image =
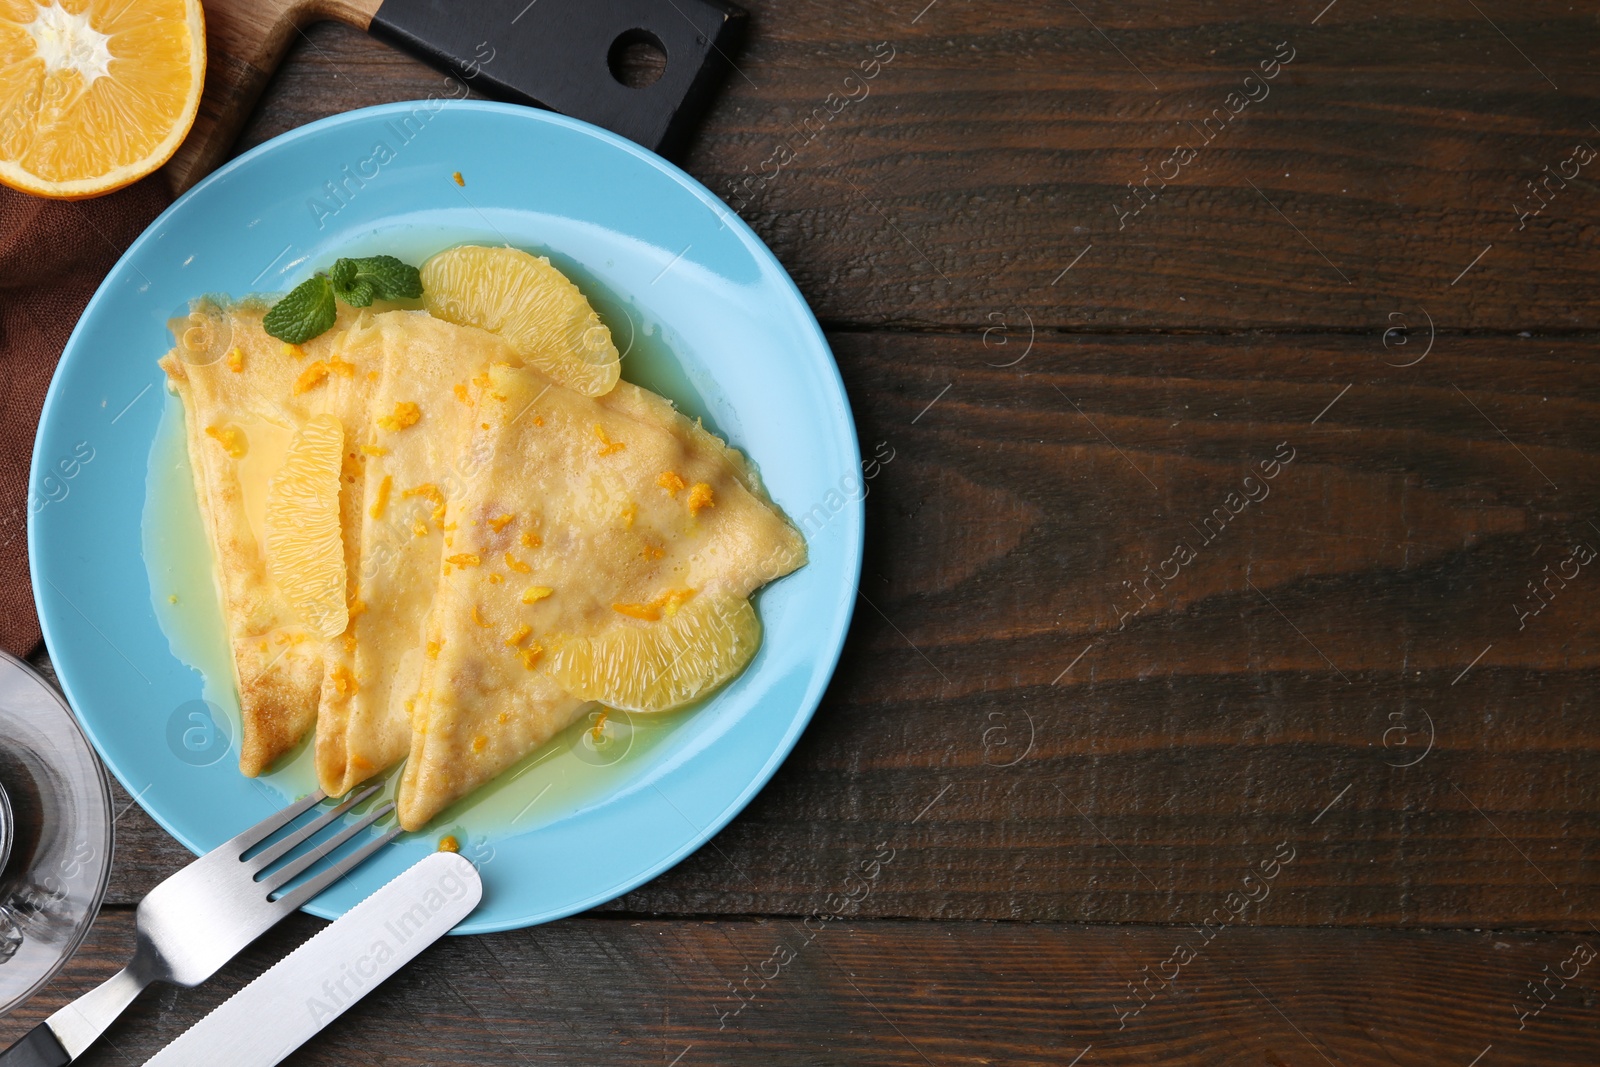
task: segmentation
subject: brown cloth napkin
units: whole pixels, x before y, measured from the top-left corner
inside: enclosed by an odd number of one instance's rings
[[[42,402],[63,347],[82,310],[118,257],[172,198],[159,173],[107,196],[81,201],[48,200],[0,186],[0,370],[3,374],[3,394],[0,398],[0,647],[20,657],[31,651],[41,636],[30,580],[26,538],[28,474]]]

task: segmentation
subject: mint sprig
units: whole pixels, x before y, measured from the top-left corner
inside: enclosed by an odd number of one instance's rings
[[[343,258],[335,262],[328,275],[337,296],[353,307],[368,307],[374,298],[392,300],[418,298],[423,294],[419,270],[392,256],[379,255],[360,258]]]
[[[336,298],[353,307],[368,307],[377,299],[395,300],[420,298],[423,291],[419,270],[392,256],[379,255],[370,257],[340,258],[325,272],[320,272],[303,282],[270,308],[263,319],[263,329],[270,335],[291,344],[301,344],[325,332],[334,325],[337,315]]]

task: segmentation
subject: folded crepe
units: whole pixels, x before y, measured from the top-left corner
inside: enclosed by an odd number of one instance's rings
[[[302,346],[286,345],[262,330],[263,306],[249,302],[227,306],[202,300],[187,318],[172,321],[177,345],[159,362],[186,409],[186,435],[200,513],[213,553],[243,721],[240,769],[255,777],[299,743],[315,720],[324,669],[322,640],[298,616],[269,574],[264,532],[268,480],[282,464],[292,436],[315,414],[333,414],[348,426],[365,407],[364,393],[381,374],[382,357],[369,312],[341,309],[337,327]],[[341,479],[341,517],[347,535],[359,506],[360,478],[352,456],[347,456],[347,475]]]
[[[546,647],[568,636],[602,634],[619,627],[649,627],[691,601],[739,603],[758,587],[802,565],[806,548],[797,530],[771,505],[743,458],[657,396],[624,381],[598,400],[557,385],[535,369],[493,365],[472,396],[480,413],[465,442],[463,490],[447,502],[445,547],[424,645],[424,671],[414,705],[411,747],[399,795],[400,822],[411,830],[506,769],[572,722],[589,702],[564,690],[544,667]]]
[[[160,362],[183,401],[197,495],[215,561],[243,716],[242,772],[256,776],[287,752],[316,724],[315,764],[322,789],[336,796],[405,759],[399,795],[400,822],[413,830],[550,739],[589,706],[596,693],[560,681],[556,651],[566,639],[652,634],[663,616],[729,605],[755,619],[744,597],[805,562],[804,540],[771,503],[743,457],[654,394],[622,381],[601,398],[586,397],[531,368],[496,334],[411,311],[341,310],[335,328],[302,346],[286,345],[263,332],[261,306],[201,304],[174,327],[180,343]],[[343,633],[324,640],[301,619],[274,580],[265,549],[266,486],[300,427],[324,413],[339,419],[345,440],[338,501],[350,622]]]
[[[350,428],[363,469],[364,489],[352,535],[345,542],[352,614],[348,631],[328,646],[316,735],[315,762],[321,788],[334,797],[402,759],[411,748],[410,704],[420,685],[424,646],[423,626],[438,583],[447,498],[461,492],[463,439],[477,413],[470,380],[493,362],[516,358],[508,344],[486,331],[451,325],[420,311],[390,311],[375,316],[373,326],[387,355],[386,372],[372,393],[364,421]],[[415,404],[416,422],[394,418]]]

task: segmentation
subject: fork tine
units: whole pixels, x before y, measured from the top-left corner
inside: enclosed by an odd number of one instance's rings
[[[276,812],[232,838],[222,848],[234,849],[236,855],[241,854],[273,833],[310,808],[326,799],[326,794],[319,789],[290,805]]]
[[[377,820],[395,809],[392,802],[374,809],[359,819],[343,827],[339,832],[320,843],[312,849],[261,879],[261,883],[268,893],[275,891],[325,857]]]
[[[281,905],[287,910],[297,909],[364,862],[378,850],[389,843],[402,832],[402,828],[397,824],[381,835],[279,899],[275,903]]]
[[[297,830],[252,858],[253,871],[263,870],[303,842],[318,833],[331,822],[381,789],[383,784],[378,783],[357,794],[348,796],[335,807],[322,814],[316,820]]]

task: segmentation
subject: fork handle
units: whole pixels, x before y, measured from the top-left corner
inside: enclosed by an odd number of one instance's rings
[[[0,1067],[65,1067],[72,1062],[72,1057],[57,1038],[47,1021],[39,1024],[0,1054]]]

